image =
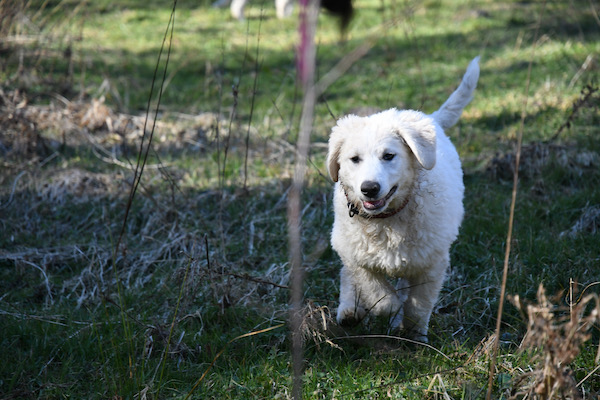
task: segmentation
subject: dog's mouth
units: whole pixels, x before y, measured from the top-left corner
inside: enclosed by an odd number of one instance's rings
[[[370,211],[374,211],[379,210],[386,206],[387,202],[396,191],[398,187],[394,186],[388,193],[386,196],[378,200],[374,201],[364,201],[362,202],[364,209]]]

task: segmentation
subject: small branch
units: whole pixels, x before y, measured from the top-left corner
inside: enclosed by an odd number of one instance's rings
[[[298,66],[298,74],[304,90],[303,106],[297,142],[295,168],[293,179],[288,198],[287,218],[288,222],[288,237],[290,268],[290,283],[291,287],[290,298],[290,309],[289,313],[292,345],[292,399],[297,400],[302,399],[303,376],[303,355],[302,324],[303,286],[304,274],[301,239],[301,195],[306,174],[308,154],[310,145],[310,134],[312,129],[316,99],[316,88],[314,84],[315,60],[315,48],[314,39],[318,14],[318,0],[301,0],[300,26],[299,30],[300,38],[300,43],[297,54]]]
[[[549,141],[553,141],[557,139],[564,129],[570,127],[577,114],[582,107],[589,102],[592,104],[594,103],[589,100],[600,90],[599,87],[588,84],[581,91],[581,97],[573,102],[573,108],[570,114],[567,118],[565,122],[558,128],[555,134],[551,137]]]
[[[277,283],[265,280],[246,274],[226,273],[225,275],[231,276],[237,278],[246,280],[262,284],[265,284],[284,289],[289,289],[289,286],[277,284]]]
[[[491,400],[498,350],[502,319],[504,300],[505,302],[508,269],[510,258],[515,209],[517,197],[519,176],[519,169],[523,134],[527,110],[530,88],[532,67],[535,53],[537,46],[539,30],[543,17],[546,1],[544,0],[536,28],[532,50],[528,68],[525,93],[523,102],[520,125],[518,135],[517,146],[513,179],[513,185],[507,235],[504,261],[503,270],[502,283],[498,308],[495,333],[496,339],[493,344],[492,353],[489,366],[488,387],[486,395],[486,400]]]
[[[29,172],[25,171],[21,171],[17,176],[13,182],[12,188],[10,193],[9,198],[5,204],[0,204],[0,209],[6,208],[6,207],[12,203],[18,182],[21,178],[21,177],[27,173]]]
[[[316,98],[320,96],[327,90],[327,88],[343,75],[354,63],[368,53],[368,52],[373,46],[374,41],[372,40],[364,43],[359,46],[351,52],[347,54],[328,72],[316,83],[314,89]]]
[[[32,266],[37,269],[41,272],[44,278],[44,281],[48,295],[51,305],[54,301],[53,300],[52,293],[48,277],[45,271],[39,266],[29,261],[25,260],[20,261],[28,265]]]
[[[255,60],[254,69],[254,77],[253,88],[250,107],[250,111],[248,125],[245,140],[244,174],[244,180],[243,185],[244,191],[247,191],[248,171],[249,144],[250,136],[250,132],[254,111],[257,91],[259,71],[260,40],[261,34],[262,16],[262,12],[259,21],[256,48]]]
[[[241,274],[229,272],[222,272],[216,271],[215,274],[222,276],[228,276],[249,281],[261,284],[264,284],[272,286],[283,289],[289,289],[289,286],[283,285],[270,281],[259,278],[245,273]]]

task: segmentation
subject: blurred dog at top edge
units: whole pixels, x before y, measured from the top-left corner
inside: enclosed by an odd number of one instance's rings
[[[352,17],[353,13],[352,0],[320,0],[320,6],[339,18],[342,31],[345,31]],[[244,20],[244,9],[249,0],[217,0],[213,5],[213,7],[223,8],[230,4],[231,15],[238,20]],[[275,0],[276,14],[278,18],[285,18],[292,15],[294,4],[294,0]]]

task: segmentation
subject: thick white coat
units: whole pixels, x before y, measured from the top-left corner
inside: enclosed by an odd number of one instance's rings
[[[450,260],[449,251],[458,234],[464,213],[463,204],[464,187],[459,156],[444,130],[456,123],[463,109],[471,99],[479,76],[478,57],[470,63],[461,84],[439,110],[429,116],[417,111],[392,109],[366,117],[348,116],[340,119],[332,131],[329,143],[328,165],[330,174],[335,181],[334,198],[335,219],[330,242],[344,263],[341,272],[340,301],[337,316],[339,324],[350,324],[362,320],[368,313],[391,316],[393,324],[419,340],[426,340],[430,316],[441,289]],[[376,182],[380,188],[378,196],[371,198],[366,196],[362,185],[366,182]],[[349,213],[349,202],[361,213],[351,217]],[[387,278],[401,278],[395,288]],[[376,218],[380,214],[386,214],[386,218]]]

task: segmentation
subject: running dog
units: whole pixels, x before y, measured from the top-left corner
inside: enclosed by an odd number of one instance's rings
[[[407,336],[426,343],[430,317],[446,275],[450,262],[449,248],[457,237],[464,213],[463,204],[464,189],[462,168],[457,151],[444,132],[458,121],[465,106],[471,101],[479,76],[479,56],[469,64],[460,85],[437,111],[430,115],[417,111],[392,109],[364,117],[349,115],[340,119],[332,130],[329,142],[327,162],[329,173],[334,182],[334,210],[335,216],[331,237],[332,246],[342,260],[340,295],[337,320],[340,325],[352,325],[358,323],[368,314],[390,316],[393,327],[403,330]],[[395,288],[388,278],[399,278]]]

